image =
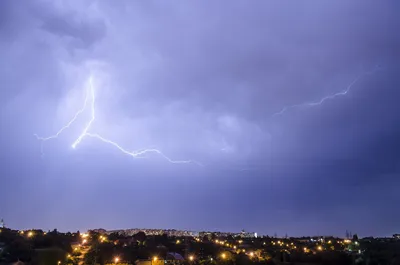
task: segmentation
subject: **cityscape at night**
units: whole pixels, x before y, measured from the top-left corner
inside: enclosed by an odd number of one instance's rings
[[[3,261],[14,258],[28,260],[35,264],[135,264],[139,265],[186,264],[293,264],[381,264],[386,261],[390,264],[399,264],[400,258],[396,254],[400,247],[400,234],[395,234],[391,237],[373,237],[359,238],[356,234],[346,231],[345,237],[325,236],[283,237],[263,235],[241,231],[236,233],[232,232],[200,232],[170,229],[136,229],[116,230],[94,229],[84,232],[60,232],[55,229],[51,231],[45,231],[37,229],[23,230],[13,230],[5,227],[3,222],[0,232],[0,256]],[[6,245],[12,241],[12,246]]]
[[[394,0],[250,0],[0,0],[0,265],[285,265],[400,265],[400,110],[400,0]]]

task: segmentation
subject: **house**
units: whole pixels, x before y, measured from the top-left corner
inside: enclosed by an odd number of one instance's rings
[[[166,258],[164,259],[157,259],[157,258],[141,260],[137,260],[135,263],[135,265],[163,265],[167,264],[174,265],[178,265],[183,264],[185,260],[184,259],[179,253],[172,252],[168,252]]]

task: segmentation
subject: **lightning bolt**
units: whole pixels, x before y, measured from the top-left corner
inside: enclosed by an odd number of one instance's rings
[[[116,142],[105,138],[96,133],[89,132],[90,129],[96,118],[95,108],[95,104],[96,98],[95,91],[92,80],[92,76],[89,79],[89,87],[85,99],[83,107],[75,113],[74,117],[64,126],[55,134],[48,137],[41,137],[36,134],[35,135],[38,140],[42,141],[42,147],[44,142],[48,141],[48,140],[57,138],[63,131],[67,129],[73,124],[80,114],[82,114],[86,110],[90,97],[90,107],[91,117],[84,128],[81,133],[75,141],[71,145],[75,150],[85,137],[89,137],[97,139],[116,148],[124,154],[130,156],[134,158],[146,158],[145,155],[150,153],[154,153],[159,155],[166,160],[171,163],[176,164],[184,164],[193,163],[203,167],[202,163],[192,160],[173,160],[167,156],[159,150],[154,148],[148,149],[144,149],[133,151],[129,151]],[[43,148],[42,153],[43,155]]]
[[[370,71],[364,72],[357,76],[346,88],[346,89],[331,95],[324,97],[318,101],[314,102],[310,102],[293,105],[284,107],[281,111],[277,112],[272,115],[273,117],[276,116],[284,114],[286,112],[291,109],[306,107],[312,107],[320,105],[322,105],[325,101],[334,99],[337,97],[343,96],[347,95],[355,84],[361,79],[365,76],[373,74],[382,68],[379,67],[381,66],[375,66],[375,68],[374,69]]]
[[[91,89],[88,89],[83,106],[83,107],[76,112],[72,119],[55,134],[47,137],[42,137],[37,134],[34,134],[34,135],[37,139],[41,141],[41,152],[43,156],[44,154],[44,149],[43,151],[44,146],[44,142],[48,141],[49,140],[58,138],[61,133],[65,130],[69,128],[75,121],[84,111],[86,108],[88,101],[90,90]]]

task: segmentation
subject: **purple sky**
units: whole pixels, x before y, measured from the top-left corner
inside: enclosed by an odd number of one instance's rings
[[[10,227],[70,230],[97,228],[115,229],[136,227],[236,231],[243,229],[269,235],[345,235],[346,229],[363,236],[400,233],[399,189],[400,181],[400,112],[398,108],[400,80],[400,21],[398,1],[303,1],[299,2],[265,1],[143,1],[41,0],[24,2],[5,0],[0,2],[0,79],[1,83],[0,150],[0,215]],[[96,92],[96,118],[89,131],[116,142],[130,151],[143,148],[157,148],[173,160],[196,160],[204,165],[170,163],[160,155],[153,153],[142,159],[136,159],[95,138],[85,137],[75,150],[70,147],[90,120],[90,105],[59,138],[45,141],[41,155],[41,142],[33,135],[52,136],[63,127],[83,105],[90,75]],[[320,104],[308,104],[336,94]],[[359,76],[358,82],[345,90]]]

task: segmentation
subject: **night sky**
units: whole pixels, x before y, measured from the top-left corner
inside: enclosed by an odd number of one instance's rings
[[[400,5],[399,1],[226,1],[121,1],[59,0],[24,1],[4,0],[0,2],[0,215],[9,227],[20,229],[36,228],[80,231],[92,228],[118,229],[123,228],[170,228],[196,230],[249,231],[278,236],[321,235],[345,236],[346,229],[361,236],[385,236],[400,232],[400,113],[398,109],[400,97]],[[35,135],[46,137],[56,134],[84,105],[91,77],[95,96],[95,119],[87,132],[112,140],[128,151],[149,148],[160,150],[162,154],[150,152],[140,158],[134,158],[97,138],[85,136],[74,150],[71,146],[91,120],[92,97],[74,122],[54,139],[42,142]],[[191,160],[199,163],[172,163],[161,154],[173,160]]]

